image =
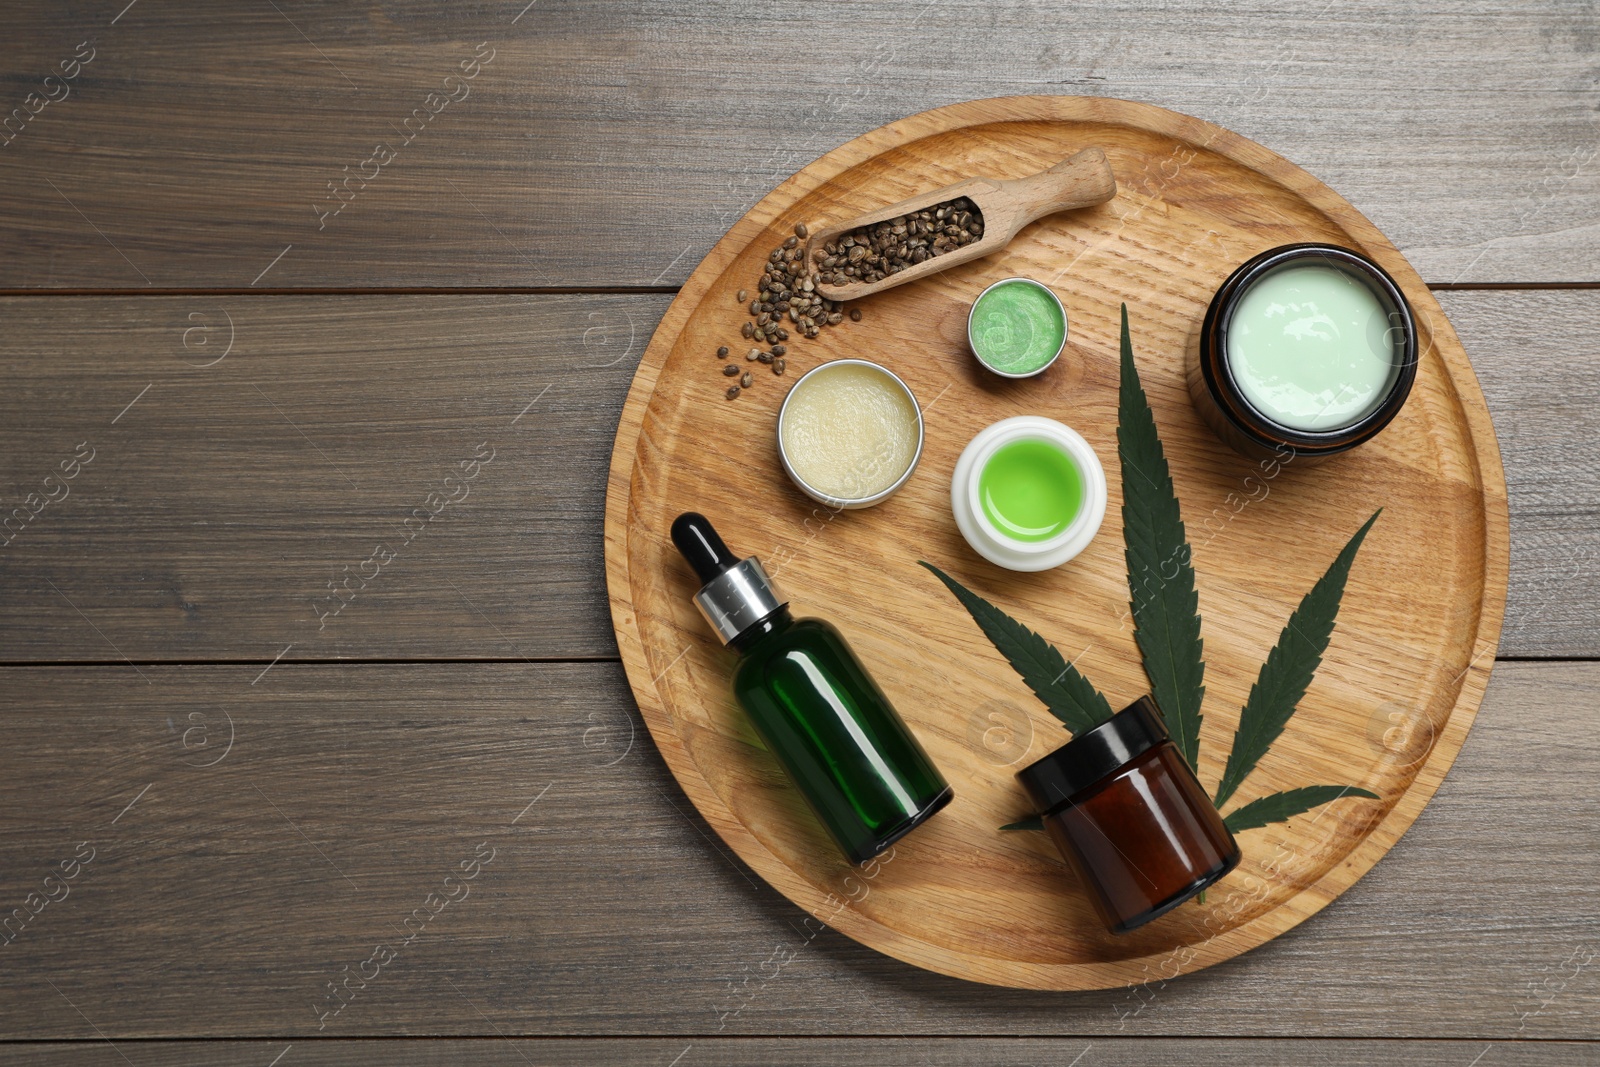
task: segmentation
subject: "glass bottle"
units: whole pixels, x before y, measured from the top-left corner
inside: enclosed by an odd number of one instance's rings
[[[704,584],[693,599],[718,636],[741,656],[733,677],[733,692],[765,741],[845,855],[857,865],[876,856],[947,804],[954,792],[836,628],[820,618],[793,618],[786,603],[755,557],[737,560],[702,514],[681,514],[672,526],[672,539]]]

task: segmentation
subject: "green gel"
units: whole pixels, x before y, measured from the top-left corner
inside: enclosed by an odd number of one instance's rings
[[[969,322],[969,336],[975,355],[992,370],[1009,375],[1026,375],[1038,372],[1054,360],[1063,346],[1066,335],[1066,322],[1061,306],[1051,293],[1038,283],[1019,279],[1000,283],[983,292],[974,305]]]
[[[1050,442],[1025,438],[1001,446],[987,461],[979,476],[979,494],[984,513],[1001,533],[1020,542],[1046,541],[1064,532],[1078,515],[1084,500],[1083,476],[1067,452]]]
[[[1386,306],[1364,282],[1340,269],[1318,265],[1289,265],[1270,272],[1251,284],[1240,300],[1228,325],[1227,350],[1231,375],[1244,397],[1256,410],[1281,426],[1304,431],[1327,431],[1350,426],[1370,414],[1388,396],[1400,361]]]

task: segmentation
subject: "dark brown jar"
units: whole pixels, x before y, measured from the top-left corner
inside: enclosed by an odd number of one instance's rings
[[[1249,458],[1306,464],[1352,449],[1378,435],[1395,417],[1406,402],[1418,370],[1418,342],[1413,312],[1397,284],[1377,263],[1357,251],[1332,245],[1305,243],[1275,247],[1250,258],[1227,277],[1208,306],[1197,340],[1190,343],[1187,382],[1195,409],[1219,438]],[[1339,338],[1331,352],[1297,346],[1292,356],[1286,348],[1278,359],[1319,376],[1339,377],[1341,359],[1348,361],[1365,340],[1371,345],[1369,361],[1383,368],[1384,383],[1347,379],[1337,395],[1300,393],[1302,403],[1316,396],[1331,401],[1320,413],[1276,411],[1266,401],[1262,382],[1251,370],[1255,331],[1267,325],[1251,309],[1270,307],[1284,336]],[[1303,277],[1338,278],[1363,307],[1359,325],[1346,317],[1343,330],[1309,292],[1296,287],[1291,279],[1297,272]],[[1350,408],[1334,407],[1346,395],[1367,399]],[[1267,391],[1299,387],[1279,379]],[[1233,349],[1243,339],[1243,352]]]
[[[1238,864],[1241,852],[1216,809],[1170,738],[1154,701],[1146,696],[1017,774],[1041,815],[1045,830],[1084,884],[1100,917],[1112,933],[1124,933],[1158,917],[1218,881]]]

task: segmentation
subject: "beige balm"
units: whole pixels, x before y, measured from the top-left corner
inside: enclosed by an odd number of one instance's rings
[[[924,428],[921,410],[912,392],[899,377],[876,363],[858,359],[840,359],[817,366],[796,381],[785,398],[778,419],[778,449],[784,469],[796,486],[811,498],[832,507],[847,509],[868,507],[889,497],[908,481],[922,455]]]

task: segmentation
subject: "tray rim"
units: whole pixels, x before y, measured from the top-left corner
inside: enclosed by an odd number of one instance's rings
[[[782,211],[827,181],[875,156],[929,136],[995,122],[1100,122],[1162,135],[1217,153],[1277,183],[1358,239],[1407,294],[1425,293],[1436,349],[1447,370],[1446,380],[1471,440],[1484,524],[1484,579],[1471,655],[1449,718],[1407,790],[1340,863],[1281,903],[1249,922],[1199,943],[1177,974],[1200,970],[1263,945],[1317,913],[1357,882],[1398,842],[1433,797],[1457,757],[1479,709],[1495,662],[1507,594],[1510,544],[1508,501],[1500,450],[1486,402],[1470,362],[1437,300],[1398,249],[1360,212],[1313,175],[1256,142],[1207,121],[1151,104],[1108,97],[1022,95],[965,101],[919,112],[864,133],[807,164],[764,196],[715,243],[669,305],[640,360],[622,409],[608,472],[604,532],[607,590],[621,659],[642,717],[677,783],[719,837],[773,888],[812,914],[829,901],[823,892],[768,850],[724,804],[688,751],[654,684],[632,603],[627,539],[633,525],[632,476],[646,412],[667,357],[694,309],[741,251]],[[1011,988],[1069,991],[1116,988],[1146,980],[1153,965],[1170,966],[1174,949],[1115,961],[1047,964],[1005,960],[932,945],[846,907],[828,916],[828,925],[863,945],[917,967],[964,980]]]

